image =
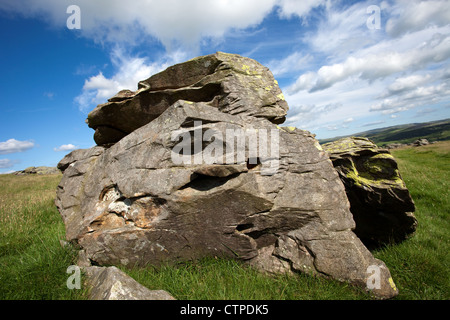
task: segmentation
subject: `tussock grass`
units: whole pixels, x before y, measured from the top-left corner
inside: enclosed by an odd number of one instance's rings
[[[86,290],[69,290],[66,286],[68,266],[74,264],[76,253],[72,248],[60,246],[59,240],[64,239],[64,225],[54,205],[55,189],[62,176],[26,176],[0,175],[0,299],[86,299]],[[415,236],[399,244],[386,246],[373,252],[376,257],[383,260],[389,268],[400,293],[396,299],[407,299],[422,300],[429,299],[446,300],[450,299],[449,249],[450,205],[449,201],[450,141],[416,148],[410,147],[391,151],[399,164],[401,174],[416,204],[416,214],[419,224]],[[237,261],[209,258],[170,266],[139,268],[121,268],[138,281],[151,289],[165,289],[178,299],[256,300],[311,299],[316,300],[371,299],[366,293],[345,283],[300,274],[271,276],[265,275]]]

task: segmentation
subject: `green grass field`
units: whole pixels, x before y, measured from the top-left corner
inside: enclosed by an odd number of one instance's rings
[[[68,266],[73,265],[77,254],[74,249],[61,246],[60,241],[64,239],[64,225],[54,205],[55,189],[62,175],[44,176],[26,176],[0,175],[0,299],[34,299],[63,300],[86,299],[86,288],[69,290],[66,286]],[[400,293],[396,299],[421,300],[429,299],[446,300],[450,299],[449,276],[450,263],[449,254],[449,218],[450,208],[449,199],[450,141],[417,148],[396,149],[392,151],[399,164],[400,170],[416,204],[416,216],[419,222],[416,234],[401,244],[385,247],[373,252],[376,257],[382,259],[389,268]],[[151,289],[164,289],[178,299],[243,299],[313,299],[318,300],[341,299],[371,299],[366,293],[345,283],[300,274],[292,275],[266,276],[236,261],[210,258],[204,260],[159,268],[123,269],[134,278]]]
[[[68,266],[73,264],[76,253],[69,248],[63,248],[59,241],[65,237],[65,230],[64,225],[54,204],[56,186],[61,179],[61,175],[42,176],[26,176],[0,175],[0,299],[30,299],[72,299],[83,298],[82,293],[75,290],[68,290],[66,284],[67,276],[66,271]]]

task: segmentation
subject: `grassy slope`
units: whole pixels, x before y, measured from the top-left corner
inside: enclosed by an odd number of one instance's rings
[[[75,256],[73,250],[61,248],[59,239],[64,239],[64,226],[53,203],[55,188],[61,176],[26,176],[0,175],[0,299],[82,299],[86,297],[84,290],[68,290],[66,286],[66,268],[73,263]],[[449,299],[449,217],[450,207],[449,200],[450,142],[441,142],[437,144],[422,147],[394,150],[393,154],[399,162],[400,170],[416,204],[416,213],[419,223],[416,235],[403,243],[376,251],[374,255],[386,262],[400,291],[399,299]],[[264,275],[235,261],[210,258],[195,262],[190,262],[171,267],[125,270],[132,276],[151,289],[165,289],[179,299],[369,299],[365,293],[344,283],[301,275],[288,276],[284,275],[272,277]]]

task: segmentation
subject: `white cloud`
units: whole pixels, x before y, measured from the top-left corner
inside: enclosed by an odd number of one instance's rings
[[[344,124],[347,124],[353,122],[354,120],[351,116],[349,119],[348,117],[345,121],[344,119]]]
[[[0,172],[0,175],[5,174],[10,174],[15,172],[15,170],[11,170],[4,172]]]
[[[366,119],[375,115],[390,119],[397,118],[397,114],[414,109],[421,115],[420,108],[438,110],[438,105],[450,100],[450,67],[450,18],[445,22],[442,15],[426,6],[421,6],[418,2],[410,3],[405,1],[379,2],[382,12],[382,30],[369,30],[366,25],[367,14],[366,10],[371,1],[361,2],[348,6],[343,6],[338,2],[328,1],[324,11],[325,16],[319,19],[318,27],[305,34],[303,41],[305,45],[300,51],[290,53],[287,58],[271,62],[275,66],[283,66],[283,62],[290,57],[300,58],[302,53],[309,54],[312,58],[307,68],[300,73],[292,84],[282,89],[290,106],[311,106],[310,112],[288,113],[288,123],[310,130],[322,129],[326,131],[355,127],[358,123],[366,121],[368,126],[380,125],[384,120],[371,121]],[[420,16],[420,7],[425,10],[418,26],[410,29],[399,25],[409,16],[401,14],[410,9]],[[329,109],[324,107],[333,104],[337,107]],[[400,30],[393,35],[394,27]],[[390,21],[388,30],[386,21]],[[295,61],[289,62],[295,67]],[[350,117],[353,121],[345,122]],[[438,1],[441,6],[444,1]],[[437,20],[433,21],[437,14]]]
[[[232,29],[240,29],[259,24],[272,9],[278,0],[214,0],[186,0],[182,1],[174,0],[136,0],[132,1],[112,0],[23,0],[19,1],[0,2],[0,9],[19,12],[27,16],[37,16],[44,17],[56,26],[65,27],[66,21],[69,16],[66,12],[67,7],[74,4],[79,5],[81,12],[81,34],[100,42],[118,42],[135,43],[147,38],[156,38],[169,48],[178,43],[187,46],[197,46],[202,37],[221,37]]]
[[[450,99],[450,81],[428,86],[410,87],[406,91],[406,89],[396,96],[391,97],[384,99],[380,102],[370,107],[370,111],[380,112],[383,114],[391,114],[406,111],[421,106],[426,106],[440,102],[445,99]]]
[[[0,142],[0,155],[15,153],[22,152],[26,151],[34,147],[34,143],[31,141],[19,141],[15,139],[10,139],[4,142]]]
[[[311,54],[307,53],[295,52],[285,58],[281,60],[274,60],[270,61],[267,65],[275,77],[286,74],[301,71],[309,68],[311,63],[314,59]]]
[[[67,145],[62,145],[56,148],[54,148],[54,151],[58,152],[62,152],[65,151],[63,152],[72,151],[78,149],[79,147],[72,144],[65,144]]]
[[[355,3],[351,5],[342,5],[344,1],[327,1],[323,15],[318,21],[316,29],[305,33],[302,40],[309,48],[320,56],[324,55],[325,59],[332,63],[342,60],[343,57],[350,55],[363,48],[377,44],[383,38],[383,33],[378,30],[369,30],[366,23],[370,15],[366,12],[369,6],[375,4],[369,0]],[[379,5],[384,7],[383,3]]]
[[[311,10],[317,7],[325,5],[326,0],[304,0],[300,1],[296,0],[279,0],[278,4],[279,6],[278,14],[284,18],[290,18],[293,16],[297,16],[301,18],[305,18],[309,14]]]
[[[378,82],[368,86],[361,82],[356,82],[351,79],[347,79],[325,90],[312,92],[302,91],[291,94],[285,89],[285,97],[290,107],[287,117],[289,124],[300,128],[310,130],[317,134],[316,130],[330,126],[337,125],[353,126],[357,123],[359,119],[369,114],[370,102],[375,97],[379,95],[379,91],[383,89],[383,84]],[[305,114],[306,110],[302,110],[304,114],[295,115],[294,111],[301,105],[309,107],[309,114]],[[351,118],[353,122],[348,121]]]
[[[322,0],[214,0],[169,0],[165,1],[149,0],[137,0],[130,2],[118,0],[24,0],[0,2],[0,10],[20,13],[28,17],[37,17],[44,19],[61,28],[65,28],[67,19],[66,8],[73,3],[81,7],[81,35],[102,43],[114,44],[115,48],[111,54],[111,59],[114,70],[112,75],[100,67],[85,66],[76,72],[88,76],[79,96],[75,99],[81,111],[87,111],[124,89],[136,90],[137,83],[175,63],[191,58],[203,46],[221,43],[225,36],[235,35],[244,38],[245,31],[260,24],[273,10],[282,19],[300,18],[303,26],[314,20],[315,25],[308,28],[301,39],[301,43],[287,45],[280,46],[280,61],[272,60],[268,64],[275,76],[284,75],[295,77],[291,85],[282,89],[291,108],[288,115],[288,122],[292,125],[328,128],[355,126],[359,119],[371,115],[370,111],[386,116],[419,107],[434,107],[433,103],[444,101],[449,98],[448,71],[447,78],[438,76],[440,70],[447,68],[450,55],[450,7],[447,0],[414,1],[394,0],[374,2],[370,0],[357,2]],[[155,40],[161,42],[169,54],[151,61],[138,55],[131,55],[122,49],[136,44],[149,43]],[[368,17],[367,8],[374,4],[381,7],[382,18],[380,30],[369,30],[366,24]],[[298,49],[290,52],[285,51],[286,47]],[[300,41],[297,36],[292,42]]]
[[[392,84],[388,86],[387,91],[388,89],[388,93],[383,96],[388,96],[409,90],[417,87],[429,81],[432,75],[428,74],[424,76],[420,75],[411,75],[404,77],[397,78]]]
[[[157,62],[149,63],[146,58],[134,57],[125,54],[123,49],[117,47],[112,52],[111,59],[113,66],[116,70],[115,74],[108,78],[104,76],[102,71],[86,80],[83,87],[83,91],[75,100],[81,111],[89,111],[98,104],[105,102],[121,90],[128,89],[133,91],[137,89],[138,82],[146,79],[152,75],[163,70],[169,66],[185,58],[185,54],[179,51],[173,52]]]
[[[0,159],[0,169],[10,168],[14,166],[16,164],[20,162],[17,160],[4,159]],[[7,172],[10,173],[11,173],[11,171]]]
[[[444,26],[450,23],[450,6],[448,0],[433,1],[401,0],[391,8],[391,13],[392,17],[386,22],[386,30],[388,34],[394,37],[397,37],[407,33],[413,32],[427,28],[431,26],[437,26],[439,27]]]
[[[339,108],[343,106],[339,103],[335,103],[331,102],[333,103],[315,105],[317,104],[309,104],[297,105],[295,104],[291,106],[288,112],[286,123],[287,125],[294,124],[300,124],[300,128],[304,124],[312,123],[323,115]]]
[[[450,25],[441,29],[435,30],[431,33],[427,31],[405,36],[409,39],[403,39],[403,42],[410,42],[415,38],[413,43],[417,46],[413,48],[401,48],[397,45],[398,39],[387,40],[382,43],[366,48],[350,56],[346,57],[344,61],[330,65],[325,65],[321,67],[315,72],[310,71],[301,75],[297,80],[296,83],[288,89],[292,92],[297,92],[301,90],[307,90],[311,92],[328,88],[339,82],[343,81],[351,77],[356,77],[362,80],[366,80],[371,81],[383,78],[390,75],[406,71],[412,71],[424,68],[431,64],[435,64],[447,60],[450,56]],[[422,40],[419,44],[417,40]]]

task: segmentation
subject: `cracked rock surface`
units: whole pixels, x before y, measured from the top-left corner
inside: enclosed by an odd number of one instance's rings
[[[287,107],[270,71],[256,63],[235,55],[217,54],[196,59],[171,68],[143,82],[141,92],[155,88],[177,91],[182,84],[192,90],[192,83],[206,83],[213,78],[226,94],[208,101],[178,100],[161,109],[153,119],[136,128],[113,144],[102,144],[90,149],[73,151],[60,162],[58,168],[65,172],[58,187],[56,203],[65,223],[67,239],[78,243],[90,261],[99,265],[138,265],[172,263],[210,256],[218,256],[239,259],[267,272],[305,272],[338,279],[366,288],[370,275],[368,268],[373,265],[379,269],[380,286],[371,291],[379,298],[390,298],[398,294],[388,269],[383,262],[374,258],[352,230],[355,226],[344,187],[328,156],[309,132],[293,128],[277,127],[278,120],[284,117]],[[267,131],[270,151],[276,148],[277,153],[260,154],[255,159],[250,143],[245,143],[244,153],[238,146],[239,138],[229,140],[229,133],[251,133]],[[180,151],[180,137],[193,137],[204,136],[199,151],[189,156]],[[122,93],[112,99],[113,103],[133,100],[141,93]],[[240,81],[238,87],[231,78],[252,77],[254,83]],[[210,73],[214,70],[223,70],[226,80],[215,79],[218,72]],[[273,87],[266,89],[268,83],[259,80],[268,78]],[[192,71],[192,64],[199,65],[200,71]],[[204,139],[209,133],[214,133],[214,139]],[[145,107],[149,110],[154,106],[150,104]],[[251,91],[260,95],[247,95]],[[136,115],[130,111],[130,119]],[[191,146],[189,141],[182,146]]]

